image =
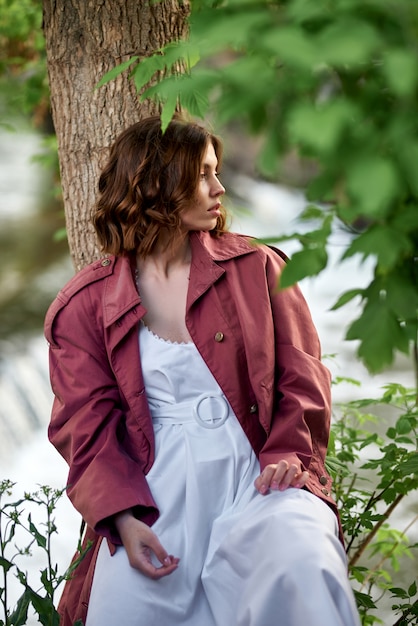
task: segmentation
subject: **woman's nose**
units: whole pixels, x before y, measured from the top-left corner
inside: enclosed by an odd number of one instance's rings
[[[226,191],[224,187],[220,182],[221,181],[217,180],[217,184],[214,191],[214,195],[219,196],[220,196],[226,193],[224,192]]]

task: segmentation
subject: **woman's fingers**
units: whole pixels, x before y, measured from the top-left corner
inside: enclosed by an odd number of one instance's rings
[[[302,488],[307,482],[309,477],[309,473],[308,471],[304,471],[295,477],[295,483],[291,485],[296,488]]]
[[[180,559],[168,554],[151,528],[141,521],[136,519],[133,515],[131,511],[126,511],[117,515],[115,519],[116,525],[124,546],[131,566],[152,579],[158,579],[170,574],[177,568]],[[153,562],[153,554],[162,565],[157,567]]]
[[[161,544],[157,537],[150,528],[149,531],[149,536],[143,539],[140,546],[141,556],[138,565],[142,572],[152,578],[157,579],[172,573],[177,567],[180,559],[168,554]],[[155,555],[161,564],[161,567],[156,567],[152,562],[152,553]]]
[[[153,564],[152,559],[152,550],[147,546],[140,546],[139,551],[135,551],[135,554],[129,559],[130,565],[151,579],[157,580],[174,572],[178,568],[179,559],[174,557],[173,555],[166,555],[161,562],[161,566],[158,567]]]
[[[260,493],[264,495],[270,491],[268,490],[278,490],[282,491],[290,487],[300,488],[304,486],[308,479],[309,475],[307,471],[301,471],[299,467],[295,464],[289,464],[287,461],[283,460],[276,464],[271,464],[265,467],[263,471],[255,482],[255,486]]]

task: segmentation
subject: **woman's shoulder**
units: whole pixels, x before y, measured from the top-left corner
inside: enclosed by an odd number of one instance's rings
[[[51,332],[52,325],[56,317],[64,310],[72,311],[73,315],[83,310],[90,305],[93,300],[101,301],[107,280],[115,276],[117,281],[121,274],[131,272],[129,259],[123,257],[107,256],[88,265],[79,271],[62,287],[49,307],[45,317],[44,328],[48,339]]]
[[[113,273],[116,265],[118,261],[117,257],[112,256],[108,256],[93,262],[89,264],[80,270],[62,287],[57,295],[57,299],[66,302],[76,294],[92,284],[101,281]]]

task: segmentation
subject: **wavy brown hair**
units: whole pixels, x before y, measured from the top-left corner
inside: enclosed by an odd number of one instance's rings
[[[104,252],[119,255],[135,252],[144,257],[152,252],[161,234],[169,232],[171,240],[175,241],[181,232],[181,212],[190,206],[196,195],[200,176],[201,163],[209,141],[213,146],[220,165],[222,156],[222,145],[220,140],[201,126],[176,115],[162,134],[160,116],[150,117],[132,125],[120,134],[111,148],[108,161],[99,178],[99,196],[93,218],[93,224]],[[216,226],[211,234],[216,237],[226,231],[226,212],[223,206]]]

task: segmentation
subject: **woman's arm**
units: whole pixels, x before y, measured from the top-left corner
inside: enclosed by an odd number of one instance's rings
[[[51,441],[69,465],[68,496],[89,526],[115,543],[121,543],[114,521],[114,514],[131,508],[138,517],[150,525],[158,516],[158,511],[148,487],[146,479],[137,459],[132,458],[121,443],[125,427],[125,416],[118,387],[107,357],[102,331],[96,320],[97,314],[91,306],[86,294],[82,292],[59,310],[46,324],[46,336],[50,344],[50,374],[52,388],[55,396],[48,434]]]
[[[276,487],[275,483],[284,488],[291,486],[303,486],[311,481],[311,463],[314,456],[315,474],[324,475],[329,482],[323,465],[329,435],[330,417],[330,374],[320,360],[320,343],[306,302],[298,286],[294,286],[282,291],[278,290],[278,281],[284,265],[283,259],[273,251],[268,251],[267,264],[267,275],[271,297],[271,303],[274,326],[276,363],[273,413],[270,431],[267,440],[260,453],[262,473],[256,484],[260,491]]]

